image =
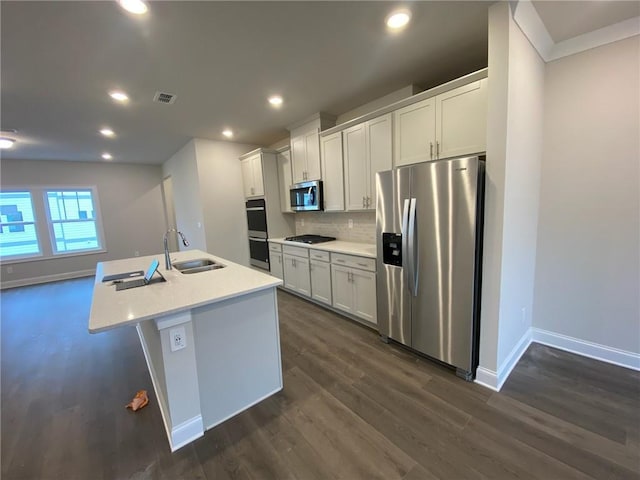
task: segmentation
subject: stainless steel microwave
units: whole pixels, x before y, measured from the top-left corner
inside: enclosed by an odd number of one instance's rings
[[[290,203],[292,211],[318,211],[323,210],[323,188],[322,181],[319,180],[315,181],[311,181],[294,184],[290,188]]]

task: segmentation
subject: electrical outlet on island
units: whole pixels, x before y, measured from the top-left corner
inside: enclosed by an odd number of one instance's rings
[[[184,325],[170,330],[169,335],[171,350],[173,352],[186,348],[186,334]]]

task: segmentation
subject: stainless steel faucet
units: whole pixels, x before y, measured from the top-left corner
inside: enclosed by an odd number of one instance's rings
[[[188,241],[182,232],[178,231],[177,229],[171,228],[165,232],[163,239],[164,246],[165,262],[165,266],[166,270],[171,270],[172,266],[170,258],[168,246],[167,235],[172,232],[177,233],[180,237],[185,247],[190,246]]]

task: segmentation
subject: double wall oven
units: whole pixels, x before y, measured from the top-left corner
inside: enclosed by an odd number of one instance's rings
[[[246,208],[248,227],[250,258],[250,264],[257,267],[269,270],[269,257],[267,225],[267,217],[265,199],[252,199],[246,201]]]

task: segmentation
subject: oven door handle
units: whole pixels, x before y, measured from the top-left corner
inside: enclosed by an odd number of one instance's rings
[[[265,209],[265,207],[250,207],[245,209],[248,211],[264,211]]]
[[[266,239],[255,237],[251,237],[250,235],[249,239],[250,241],[254,241],[263,242],[265,243],[269,241]]]

